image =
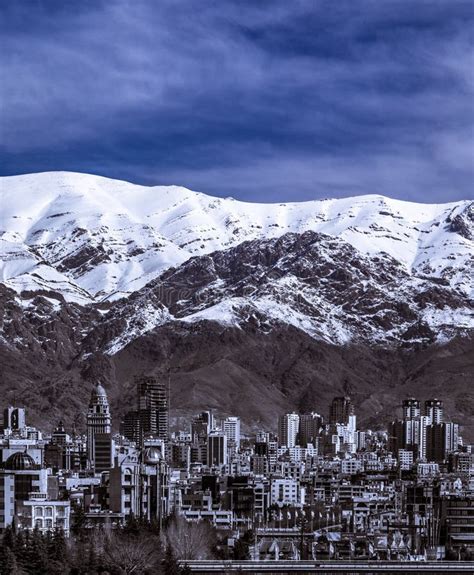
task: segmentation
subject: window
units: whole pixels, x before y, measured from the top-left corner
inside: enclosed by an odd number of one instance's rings
[[[52,529],[53,525],[53,520],[51,519],[46,519],[45,522],[45,527],[48,529]]]
[[[52,517],[53,515],[53,511],[52,507],[46,507],[45,510],[45,517]]]
[[[35,522],[35,527],[37,527],[41,529],[42,529],[43,525],[43,523],[42,519],[36,519]]]
[[[43,515],[43,508],[41,507],[35,507],[35,517],[42,517]]]

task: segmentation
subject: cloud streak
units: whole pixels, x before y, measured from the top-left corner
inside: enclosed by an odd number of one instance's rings
[[[411,1],[363,2],[364,9],[352,2],[231,2],[153,1],[53,2],[6,3],[3,7],[1,73],[3,173],[12,173],[58,169],[85,171],[146,183],[177,183],[206,192],[265,201],[280,201],[374,192],[419,201],[446,201],[472,197],[474,89],[472,39],[473,6],[463,2],[419,2],[415,12]]]

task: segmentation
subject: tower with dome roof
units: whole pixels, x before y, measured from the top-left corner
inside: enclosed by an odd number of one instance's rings
[[[99,382],[92,391],[87,416],[87,454],[89,466],[98,472],[108,469],[111,465],[112,456],[111,421],[111,416],[106,391]]]

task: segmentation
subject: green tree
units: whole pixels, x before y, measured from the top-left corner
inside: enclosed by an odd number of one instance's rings
[[[5,547],[4,552],[1,556],[0,573],[3,575],[19,575],[23,572],[18,565],[15,554],[10,547]]]
[[[51,534],[49,531],[45,539],[47,553],[48,575],[66,575],[70,570],[70,565],[69,550],[63,530],[56,528]]]
[[[25,548],[25,554],[26,562],[23,566],[27,572],[33,575],[48,575],[48,556],[47,552],[46,539],[36,526],[30,538],[29,536]]]

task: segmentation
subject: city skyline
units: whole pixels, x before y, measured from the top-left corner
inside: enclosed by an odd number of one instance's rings
[[[271,559],[303,560],[374,559],[386,561],[469,558],[474,516],[469,514],[474,494],[474,446],[462,442],[457,423],[446,421],[442,399],[429,397],[423,404],[413,396],[401,401],[401,418],[393,421],[386,430],[369,431],[357,424],[357,410],[349,396],[334,396],[326,419],[315,412],[278,415],[278,434],[263,429],[241,436],[239,416],[224,416],[218,420],[207,410],[188,420],[188,427],[163,434],[163,428],[148,426],[155,399],[167,410],[168,402],[161,395],[160,382],[150,376],[137,379],[138,408],[147,412],[135,420],[144,426],[137,436],[135,425],[124,427],[125,436],[110,431],[111,415],[105,390],[99,383],[92,389],[85,434],[71,436],[60,421],[50,436],[27,424],[25,408],[5,407],[0,437],[0,533],[10,533],[11,525],[47,537],[48,532],[61,533],[74,542],[79,533],[96,533],[105,522],[120,534],[135,519],[166,535],[177,517],[184,517],[190,530],[204,520],[217,538],[231,529],[244,541],[242,549],[226,548],[227,557],[263,561]],[[187,556],[179,545],[173,548],[177,559],[195,559],[214,556],[216,566],[220,557],[204,542]],[[1,495],[9,490],[13,494],[11,499]]]

